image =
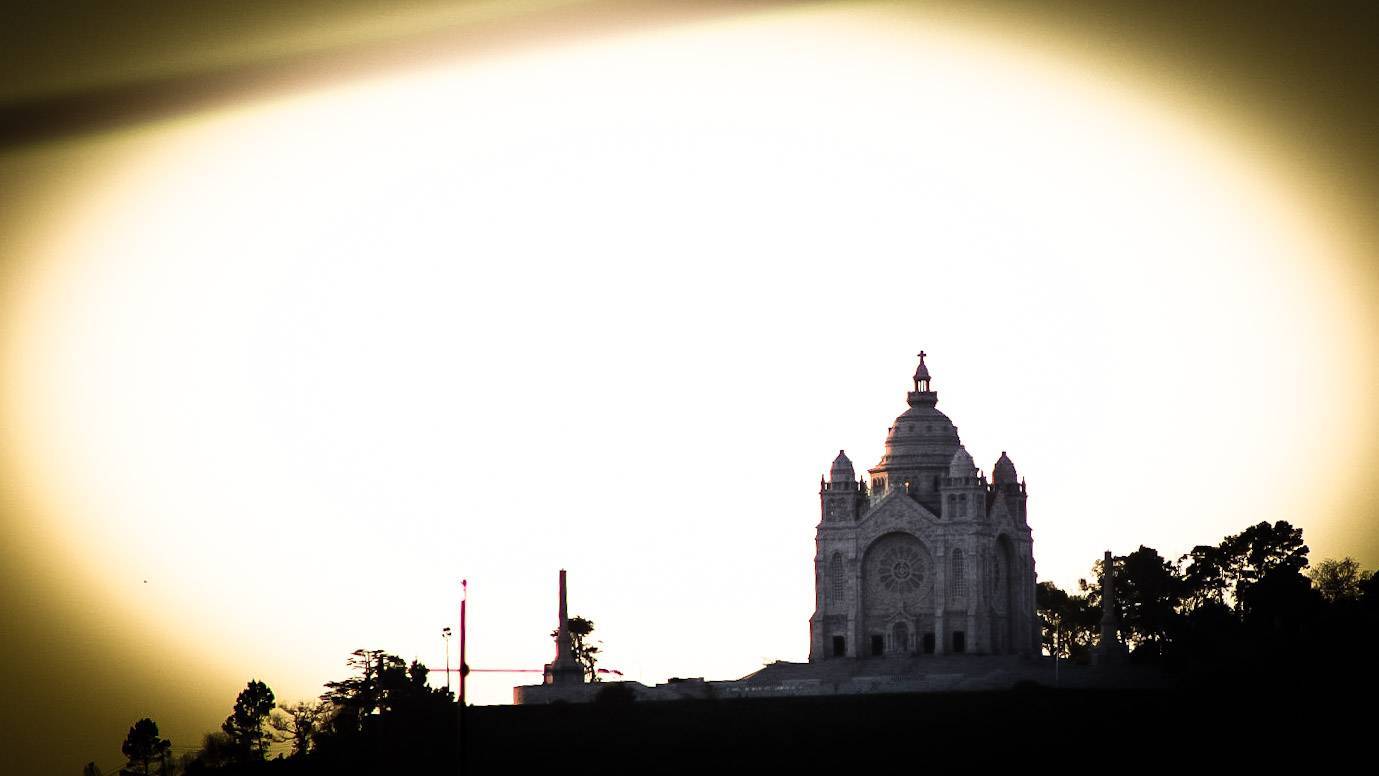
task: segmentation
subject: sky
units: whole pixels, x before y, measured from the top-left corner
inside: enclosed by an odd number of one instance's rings
[[[896,4],[418,3],[406,5],[244,3],[166,4],[156,17],[81,2],[33,9],[0,36],[0,384],[0,599],[7,619],[4,720],[23,772],[74,772],[89,760],[112,771],[127,727],[149,715],[183,752],[220,724],[250,677],[268,682],[282,702],[315,697],[356,648],[377,648],[443,668],[442,627],[456,627],[460,578],[469,579],[471,666],[535,670],[551,658],[557,569],[569,569],[571,612],[594,620],[607,666],[648,684],[674,676],[735,678],[770,660],[806,659],[818,479],[841,447],[861,470],[875,464],[923,348],[944,410],[983,469],[1006,450],[1027,482],[1038,576],[1072,588],[1102,553],[1153,546],[1170,559],[1264,519],[1302,526],[1314,558],[1349,556],[1379,566],[1375,503],[1377,231],[1376,25],[1360,5],[1262,4],[1246,19],[1224,4]],[[475,675],[473,700],[501,704],[533,673]]]

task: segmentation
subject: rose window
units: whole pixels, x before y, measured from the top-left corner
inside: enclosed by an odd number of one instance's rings
[[[886,590],[903,593],[916,591],[920,588],[924,578],[924,571],[921,558],[912,548],[902,547],[891,547],[880,559],[878,565],[879,578],[882,585]]]

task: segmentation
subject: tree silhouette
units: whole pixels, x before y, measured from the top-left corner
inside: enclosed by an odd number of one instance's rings
[[[1228,568],[1229,564],[1226,551],[1219,545],[1199,545],[1179,560],[1189,562],[1183,574],[1183,599],[1185,607],[1190,611],[1210,605],[1227,606],[1228,593],[1232,586],[1233,573]]]
[[[1162,558],[1156,550],[1143,546],[1126,556],[1115,556],[1114,586],[1122,636],[1133,648],[1132,655],[1138,662],[1154,661],[1194,681],[1245,686],[1265,679],[1300,679],[1300,667],[1320,659],[1327,668],[1337,663],[1327,658],[1374,641],[1379,610],[1369,608],[1379,597],[1368,593],[1376,584],[1372,575],[1365,575],[1352,560],[1325,561],[1307,575],[1308,551],[1302,530],[1285,521],[1256,523],[1214,545],[1198,545],[1174,563]],[[1041,587],[1037,605],[1046,625],[1061,615],[1067,623],[1070,598],[1053,586]],[[1100,606],[1101,589],[1081,581],[1089,605]],[[1102,561],[1097,561],[1092,574],[1100,576]],[[1051,635],[1045,634],[1045,646],[1051,646]]]
[[[199,750],[185,754],[181,759],[182,771],[187,774],[197,774],[211,772],[230,765],[235,762],[238,756],[229,736],[219,730],[205,733]]]
[[[578,616],[571,616],[568,621],[568,626],[571,637],[573,657],[583,667],[587,681],[596,682],[600,681],[596,666],[598,658],[600,647],[589,638],[594,630],[594,624],[591,620]],[[553,639],[558,637],[558,630],[554,630],[551,634]]]
[[[222,729],[229,738],[238,760],[244,762],[263,759],[268,745],[271,741],[263,728],[275,704],[273,692],[262,682],[251,679],[245,689],[239,693],[232,713],[222,725]]]
[[[1155,652],[1160,650],[1174,626],[1182,596],[1183,586],[1178,576],[1176,566],[1163,558],[1152,548],[1142,546],[1130,555],[1115,559],[1117,564],[1115,587],[1121,611],[1123,629],[1129,632],[1131,644],[1149,648]]]
[[[300,757],[308,752],[312,739],[320,730],[331,708],[325,701],[300,701],[293,704],[282,705],[270,715],[269,724],[276,734],[275,740],[293,743],[293,757]]]
[[[1091,649],[1095,644],[1101,613],[1099,608],[1091,605],[1086,595],[1072,595],[1058,588],[1053,582],[1043,581],[1036,588],[1036,608],[1042,624],[1041,635],[1044,649],[1049,654],[1085,663],[1090,659]]]
[[[444,688],[432,689],[428,684],[428,669],[418,661],[408,663],[382,650],[355,649],[346,663],[354,673],[346,679],[326,683],[327,692],[321,696],[325,708],[316,733],[310,736],[310,751],[302,760],[308,763],[331,763],[329,772],[411,773],[450,771],[454,764],[438,769],[433,761],[446,746],[453,747],[456,722],[453,698]]]
[[[1358,562],[1347,556],[1341,560],[1327,559],[1321,561],[1309,570],[1308,575],[1320,594],[1329,603],[1358,600],[1362,595],[1364,585],[1371,575],[1363,570]]]
[[[594,622],[585,618],[577,616],[570,618],[569,626],[572,642],[572,649],[575,659],[583,666],[588,680],[592,682],[600,681],[596,668],[600,647],[594,644],[590,638],[594,628]]]
[[[128,760],[128,766],[122,770],[122,774],[134,774],[139,773],[148,776],[151,763],[156,760],[161,763],[160,774],[166,770],[166,757],[171,747],[170,741],[160,738],[158,728],[155,722],[147,717],[136,722],[130,729],[122,746],[122,752]]]
[[[344,680],[326,682],[327,691],[320,699],[329,705],[320,724],[322,736],[348,737],[363,732],[366,718],[377,712],[381,715],[400,709],[411,711],[448,698],[444,689],[432,689],[427,684],[429,669],[418,661],[407,664],[401,659],[382,650],[359,649],[353,652],[346,663],[356,674]]]
[[[1270,526],[1266,521],[1252,526],[1241,533],[1227,538],[1223,544],[1230,552],[1235,561],[1235,567],[1237,571],[1236,596],[1238,600],[1249,587],[1274,572],[1298,574],[1308,566],[1308,548],[1303,542],[1301,529],[1292,527],[1287,521],[1279,521]]]
[[[1283,520],[1271,525],[1265,521],[1251,526],[1240,533],[1228,536],[1215,546],[1199,545],[1181,560],[1191,560],[1184,575],[1182,595],[1189,609],[1214,601],[1227,604],[1239,609],[1250,588],[1272,572],[1299,574],[1308,564],[1308,547],[1303,543],[1302,531]]]
[[[401,660],[380,650],[356,649],[347,660],[347,665],[356,675],[343,680],[325,683],[327,690],[320,698],[334,707],[335,712],[332,716],[332,725],[336,727],[343,726],[357,729],[363,717],[369,715],[378,708],[381,694],[380,675],[388,670],[399,668],[403,665]]]

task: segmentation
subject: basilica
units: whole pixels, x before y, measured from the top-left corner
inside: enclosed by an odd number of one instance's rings
[[[737,680],[674,679],[654,687],[624,681],[638,699],[653,700],[1008,689],[1021,682],[1058,683],[1057,668],[1049,658],[1040,658],[1041,637],[1036,611],[1032,535],[1026,519],[1026,486],[1003,451],[987,478],[964,448],[952,421],[937,409],[937,395],[923,352],[903,411],[888,430],[882,459],[861,478],[841,449],[820,487],[820,520],[816,527],[815,610],[809,621],[809,663],[774,661]],[[556,660],[546,667],[544,684],[513,688],[516,704],[591,701],[606,684],[585,684],[583,673],[572,664],[566,623],[565,574],[560,575]],[[1105,677],[1063,670],[1064,684],[1094,685]],[[1106,632],[1115,634],[1114,617],[1108,613]]]
[[[1002,451],[988,480],[961,443],[956,426],[937,407],[937,394],[922,352],[907,406],[888,430],[882,459],[862,477],[857,477],[851,460],[840,450],[820,488],[820,521],[816,528],[815,611],[810,620],[810,662],[863,657],[958,654],[1039,654],[1040,636],[1035,610],[1035,576],[1031,532],[1026,519],[1026,488],[1010,458]]]

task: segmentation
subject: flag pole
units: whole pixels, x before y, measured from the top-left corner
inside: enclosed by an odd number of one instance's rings
[[[460,605],[460,635],[459,683],[457,717],[457,761],[459,774],[463,776],[466,770],[465,761],[467,755],[465,717],[466,695],[466,679],[469,671],[466,659],[467,619],[467,579],[462,579],[462,597]]]

